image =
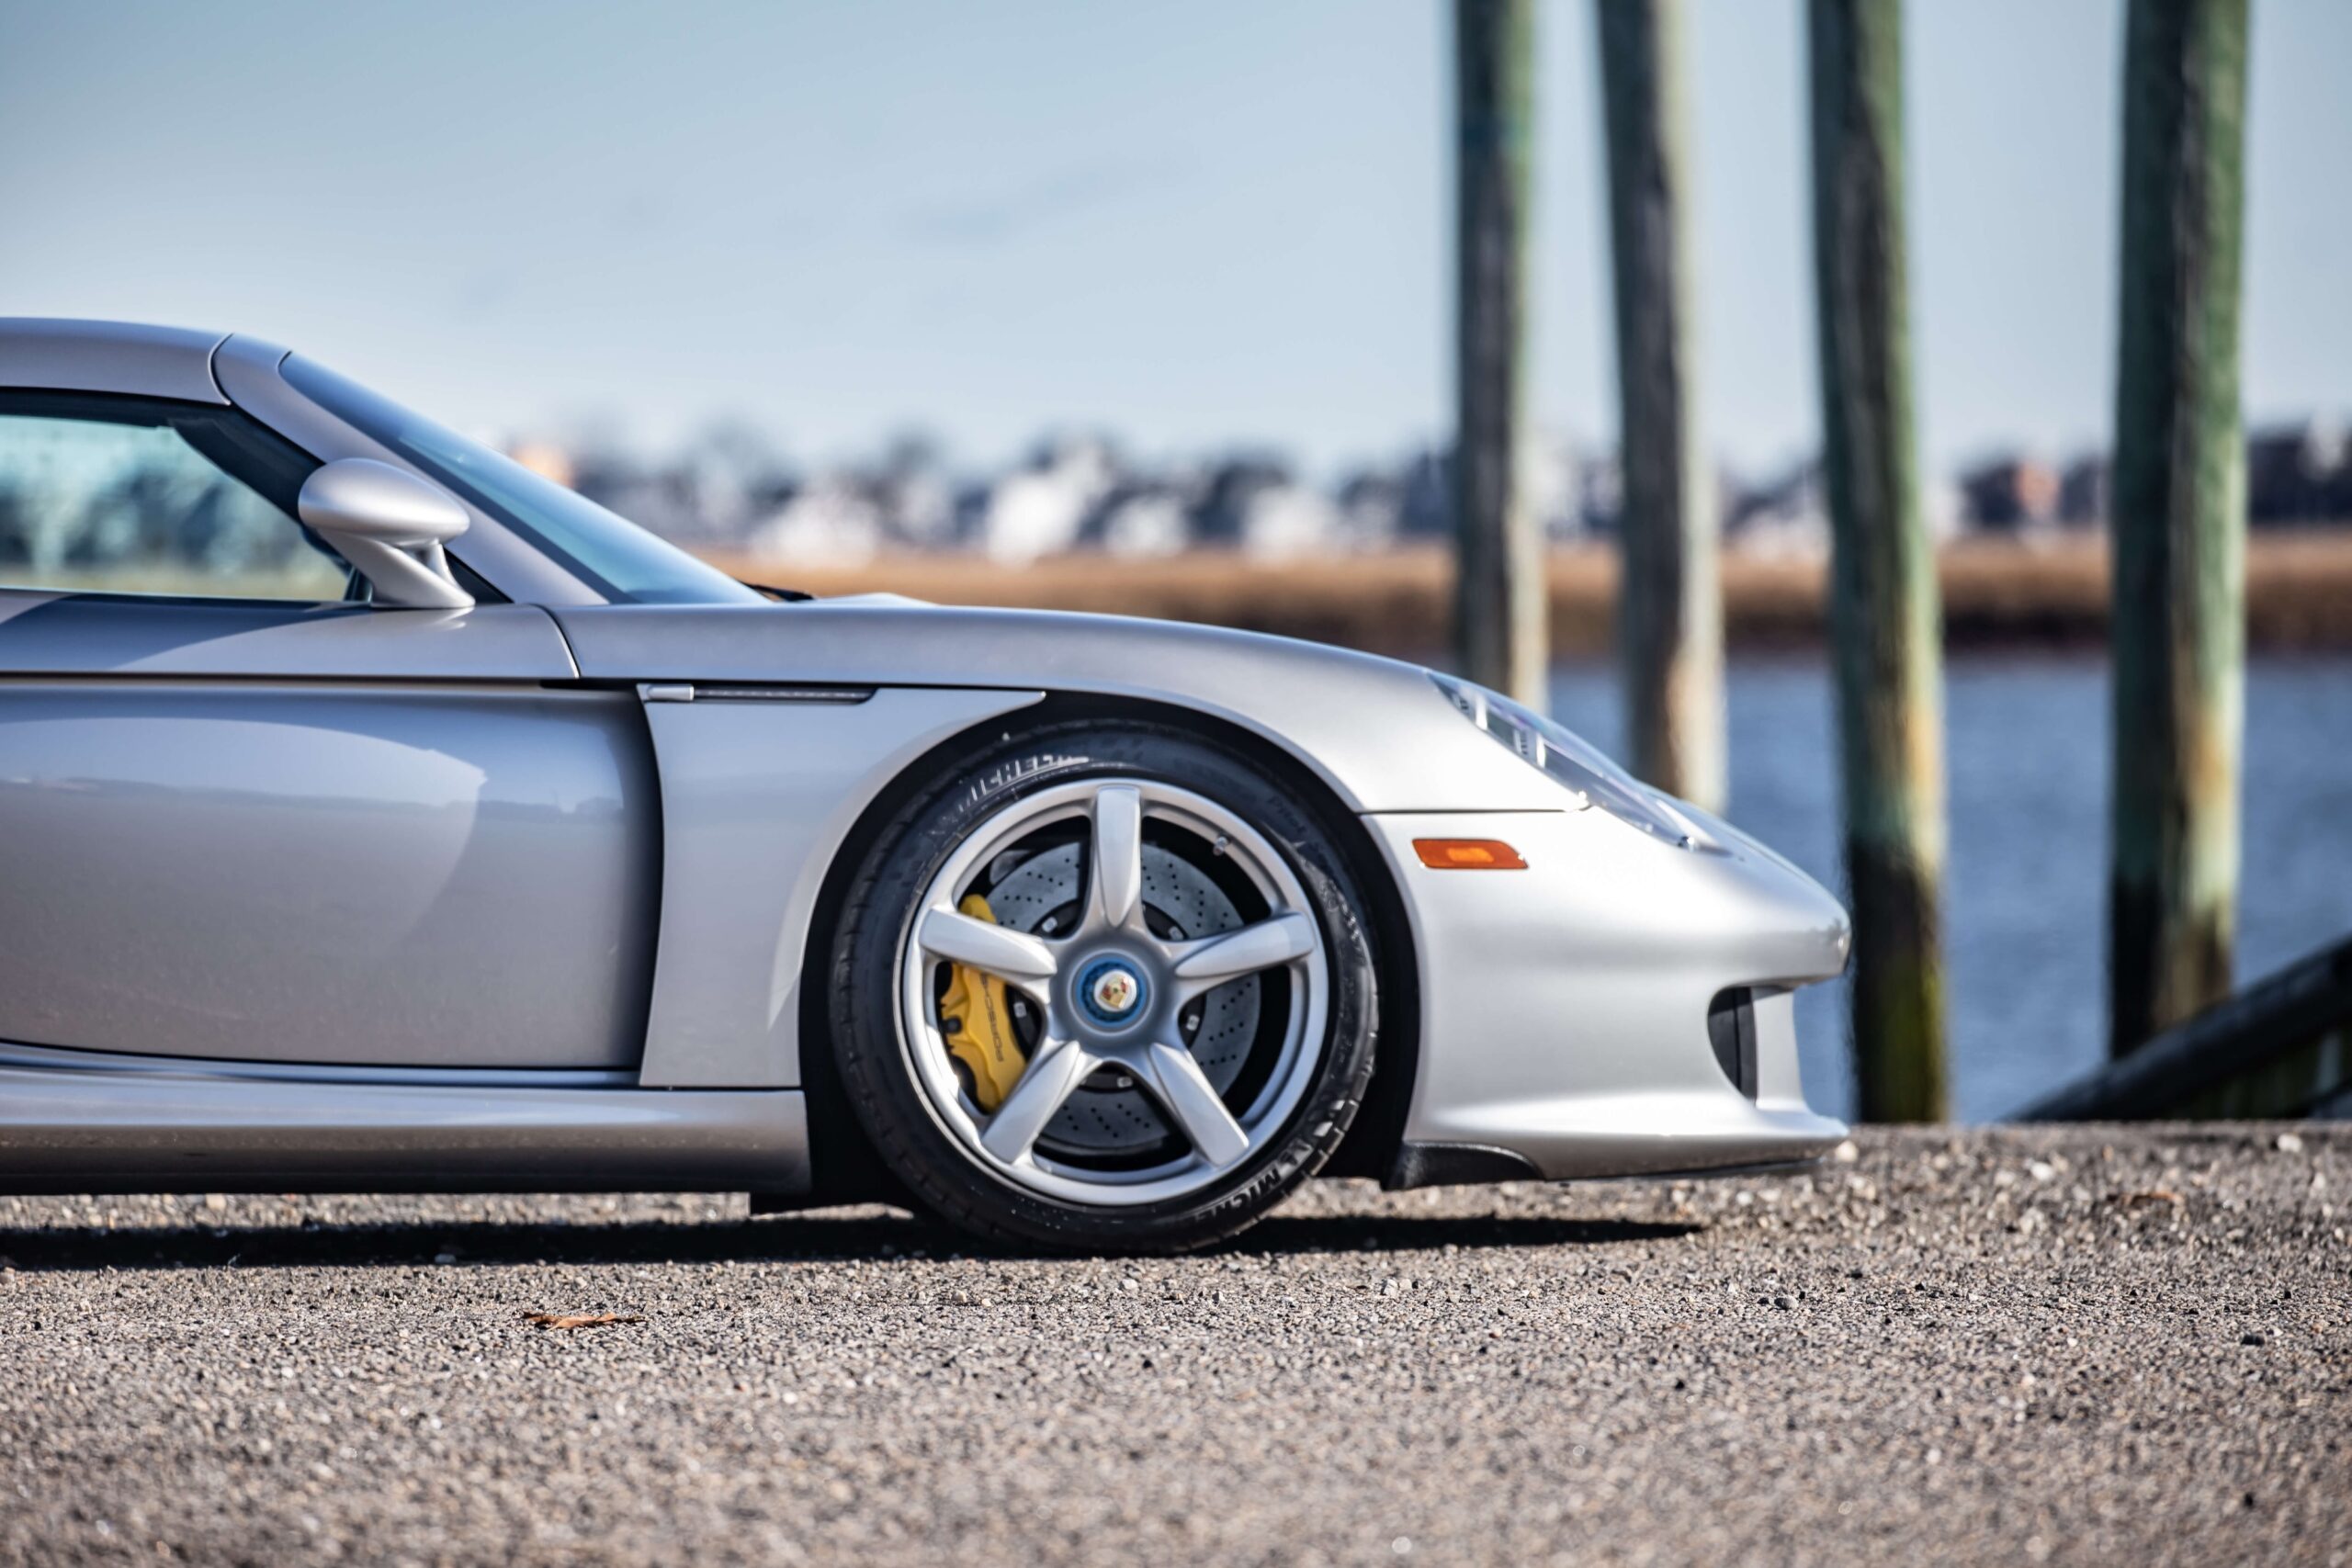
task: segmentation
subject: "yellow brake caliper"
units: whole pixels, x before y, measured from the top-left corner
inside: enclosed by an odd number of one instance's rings
[[[943,1030],[952,1054],[968,1068],[972,1076],[975,1100],[983,1111],[995,1112],[1025,1070],[1026,1062],[1010,1018],[1004,981],[959,962],[952,966],[951,981],[942,1002]],[[986,898],[977,893],[964,897],[958,908],[963,914],[991,923],[998,923]]]

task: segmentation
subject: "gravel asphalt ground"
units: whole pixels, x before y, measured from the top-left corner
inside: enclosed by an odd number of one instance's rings
[[[1319,1184],[1233,1247],[1196,1258],[1140,1262],[977,1255],[955,1235],[879,1208],[747,1221],[741,1199],[0,1199],[0,1561],[901,1562],[2352,1562],[2352,1127],[2222,1126],[1871,1134],[1810,1175],[1710,1183],[1470,1189],[1385,1196],[1357,1183]],[[536,1327],[528,1314],[622,1314],[601,1326]]]

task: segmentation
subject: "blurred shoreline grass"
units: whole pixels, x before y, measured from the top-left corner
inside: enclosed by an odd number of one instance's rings
[[[1378,652],[1422,657],[1446,646],[1450,558],[1442,547],[1425,547],[1358,555],[1267,558],[1204,550],[1152,559],[1073,553],[1015,565],[966,554],[888,554],[855,564],[802,564],[710,551],[705,558],[749,581],[803,590],[822,596],[888,591],[944,604],[985,604],[1153,616],[1306,637]],[[1947,644],[1956,648],[2064,648],[2102,645],[2108,626],[2109,556],[2103,537],[2088,536],[2056,540],[1971,540],[1946,545],[1939,558]],[[2255,534],[2248,542],[2246,595],[2248,647],[2262,651],[2352,650],[2352,532]],[[1727,638],[1736,650],[1817,647],[1823,637],[1826,558],[1730,552],[1723,563]],[[1555,656],[1592,657],[1611,651],[1618,575],[1617,553],[1608,544],[1555,547],[1547,560]]]

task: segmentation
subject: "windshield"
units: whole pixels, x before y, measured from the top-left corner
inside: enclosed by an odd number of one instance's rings
[[[289,355],[281,368],[288,381],[325,409],[408,461],[535,547],[591,587],[619,602],[675,604],[765,603],[764,596],[616,514],[476,442],[433,423],[312,362]]]

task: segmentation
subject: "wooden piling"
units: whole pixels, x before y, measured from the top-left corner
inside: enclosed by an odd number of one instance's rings
[[[1948,1105],[1939,904],[1946,840],[1939,625],[1933,556],[1920,516],[1909,374],[1900,0],[1810,0],[1808,17],[1816,296],[1824,437],[1824,479],[1833,533],[1830,624],[1839,720],[1845,866],[1855,931],[1851,1023],[1860,1115],[1871,1122],[1940,1120]]]
[[[1523,418],[1526,266],[1532,102],[1533,0],[1456,0],[1456,438],[1452,474],[1456,541],[1453,638],[1457,669],[1468,677],[1542,709],[1547,705],[1548,637],[1542,541],[1516,474]]]
[[[1690,220],[1687,91],[1683,83],[1681,0],[1598,0],[1596,14],[1604,103],[1620,400],[1623,571],[1618,626],[1632,767],[1645,780],[1712,810],[1724,809],[1727,789],[1717,495],[1697,424],[1694,310],[1685,238]]]
[[[2126,30],[2119,355],[2113,478],[2113,784],[2109,941],[2110,1053],[2120,1056],[2227,994],[2231,986],[2237,872],[2245,625],[2245,480],[2239,393],[2240,262],[2248,7],[2245,0],[2132,0]]]

